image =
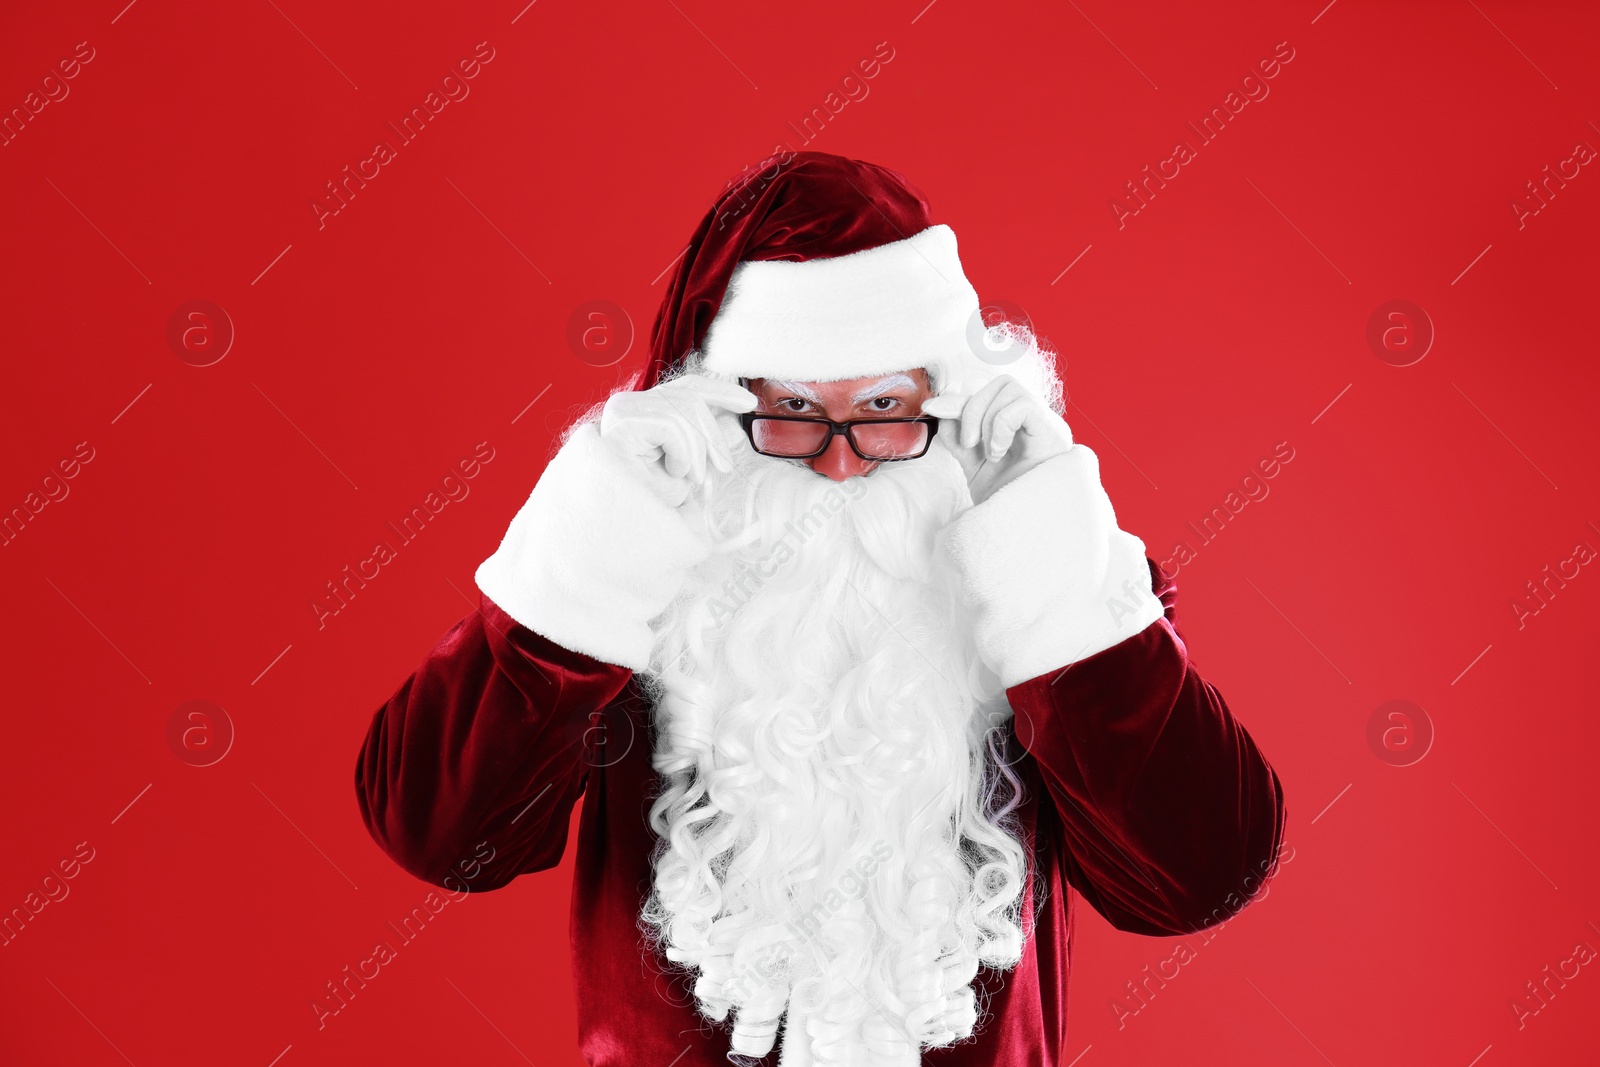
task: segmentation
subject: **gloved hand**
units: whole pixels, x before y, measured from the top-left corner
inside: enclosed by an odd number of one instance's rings
[[[721,411],[754,408],[757,398],[734,384],[686,375],[646,391],[616,393],[606,403],[599,418],[576,425],[544,471],[495,552],[476,571],[477,586],[518,623],[574,651],[635,670],[647,668],[654,638],[649,623],[673,600],[690,569],[711,554],[711,543],[704,530],[692,527],[681,509],[693,487],[704,481],[708,462],[731,470],[730,452],[739,431]]]
[[[923,402],[921,412],[956,424],[953,428],[942,424],[934,442],[954,453],[966,474],[974,504],[979,504],[1035,466],[1066,451],[1074,443],[1066,422],[1037,399],[1013,376],[1001,373],[972,396],[956,393],[941,394]]]
[[[923,412],[941,417],[958,408],[959,431],[937,437],[956,455],[968,476],[975,505],[938,533],[938,545],[962,580],[964,595],[976,614],[974,629],[980,653],[1007,688],[1086,658],[1133,636],[1162,617],[1164,607],[1154,594],[1142,540],[1121,529],[1100,479],[1098,457],[1085,445],[1073,443],[1068,425],[1008,375],[1001,375],[969,398],[939,396],[923,404]]]
[[[727,474],[733,469],[729,451],[743,435],[738,425],[726,412],[743,413],[758,407],[757,396],[737,384],[690,373],[643,391],[626,391],[613,394],[605,403],[600,423],[601,437],[640,460],[639,474],[664,502],[674,507],[682,505],[693,487],[704,484],[708,461]]]

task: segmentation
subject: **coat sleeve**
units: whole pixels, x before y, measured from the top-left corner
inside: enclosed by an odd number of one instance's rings
[[[517,876],[557,865],[565,847],[570,811],[586,784],[585,742],[593,718],[630,682],[631,670],[568,649],[519,624],[482,593],[479,608],[446,633],[392,697],[375,713],[357,760],[355,782],[362,819],[376,842],[400,866],[423,881],[480,891],[501,888]]]
[[[1087,446],[1076,444],[1005,485],[941,531],[942,544],[964,583],[979,650],[1007,691],[1018,739],[1032,756],[1061,825],[1061,873],[1102,915],[1121,929],[1149,934],[1181,934],[1216,924],[1243,905],[1273,868],[1282,832],[1285,807],[1278,778],[1216,689],[1199,675],[1176,628],[1176,584],[1160,575],[1139,538],[1121,529],[1100,478],[1098,458]]]
[[[1007,694],[1015,713],[1017,737],[1034,757],[1065,834],[1064,876],[1098,912],[1119,929],[1151,935],[1183,934],[1222,922],[1247,903],[1273,869],[1281,844],[1286,809],[1279,779],[1217,689],[1200,676],[1177,629],[1176,583],[1147,558],[1152,589],[1163,606],[1163,615],[1134,636],[1075,663],[1009,687]]]

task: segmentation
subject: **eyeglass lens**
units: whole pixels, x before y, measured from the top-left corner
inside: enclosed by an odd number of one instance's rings
[[[868,422],[853,423],[849,429],[857,448],[868,457],[874,459],[894,459],[917,454],[926,447],[928,434],[927,424],[920,422]],[[822,422],[758,418],[753,420],[752,433],[757,450],[775,455],[805,457],[818,452],[829,432],[828,424]]]

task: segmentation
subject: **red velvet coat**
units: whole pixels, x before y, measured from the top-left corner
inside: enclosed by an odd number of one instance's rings
[[[662,962],[642,947],[636,919],[651,884],[650,855],[656,839],[645,818],[656,782],[649,710],[629,670],[570,651],[521,626],[485,596],[478,611],[457,623],[374,717],[355,772],[360,811],[373,838],[400,866],[426,882],[482,892],[558,864],[565,849],[571,807],[583,795],[570,928],[581,1050],[593,1067],[725,1067],[729,1032],[696,1015],[685,978],[665,975]],[[1074,891],[1119,929],[1149,935],[1186,934],[1226,919],[1255,891],[1279,850],[1285,810],[1279,779],[1214,687],[1200,677],[1177,630],[1174,584],[1151,562],[1152,583],[1165,615],[1134,636],[1069,667],[1008,688],[1025,800],[1018,814],[1046,895],[1037,925],[1014,972],[979,971],[992,1013],[972,1041],[923,1053],[923,1062],[943,1067],[1056,1067],[1064,1061]]]

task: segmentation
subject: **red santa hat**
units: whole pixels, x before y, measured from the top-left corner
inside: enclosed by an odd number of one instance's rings
[[[925,367],[937,392],[974,391],[1001,369],[978,355],[985,335],[977,294],[963,273],[953,230],[933,222],[927,199],[901,174],[877,165],[825,152],[782,152],[751,168],[730,184],[701,221],[674,272],[653,327],[649,363],[635,387],[649,389],[680,368],[691,350],[701,351],[704,371],[736,377],[770,377],[801,381],[833,381]]]

